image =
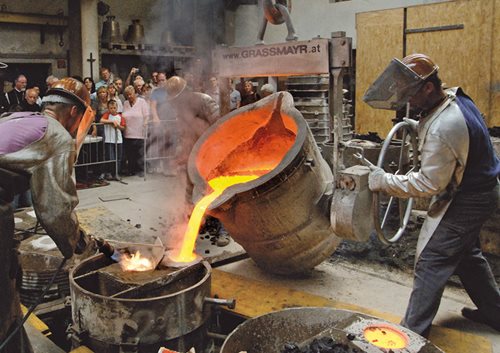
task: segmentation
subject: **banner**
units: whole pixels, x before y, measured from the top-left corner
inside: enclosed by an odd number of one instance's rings
[[[214,50],[213,55],[213,64],[217,71],[217,75],[223,77],[246,77],[269,76],[286,76],[299,75],[318,74],[329,73],[329,67],[328,39],[315,39],[307,41],[297,41],[268,45],[257,45],[250,47],[219,47]]]

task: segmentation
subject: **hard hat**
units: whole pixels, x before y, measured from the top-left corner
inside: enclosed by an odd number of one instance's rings
[[[165,88],[167,92],[169,100],[170,99],[172,99],[176,97],[186,88],[187,82],[182,78],[178,76],[173,76],[166,81]]]
[[[419,53],[415,53],[409,55],[402,59],[402,63],[407,67],[414,72],[424,80],[433,74],[438,71],[439,67],[434,63],[430,57],[424,54]]]
[[[70,103],[66,101],[63,99],[66,98],[74,104],[79,105],[84,110],[89,106],[91,102],[89,93],[87,89],[83,83],[78,80],[71,77],[67,77],[59,80],[54,83],[51,88],[49,88],[42,102],[63,103]],[[59,96],[63,98],[59,100],[53,96]]]

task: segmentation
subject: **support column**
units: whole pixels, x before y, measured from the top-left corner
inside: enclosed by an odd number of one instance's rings
[[[82,68],[81,73],[82,77],[91,76],[90,63],[88,60],[91,54],[96,61],[93,62],[93,78],[96,83],[99,79],[99,69],[100,65],[99,54],[99,33],[101,32],[99,26],[99,17],[97,11],[97,6],[98,0],[80,0],[81,24],[81,57]]]

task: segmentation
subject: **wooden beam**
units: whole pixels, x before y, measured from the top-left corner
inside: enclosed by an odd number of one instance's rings
[[[0,12],[0,23],[18,24],[37,25],[45,25],[59,27],[66,27],[68,24],[68,19],[66,16],[50,15],[29,14],[21,13]]]

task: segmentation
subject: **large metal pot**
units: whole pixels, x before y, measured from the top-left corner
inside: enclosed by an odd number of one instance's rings
[[[209,206],[207,212],[213,216],[219,218],[235,241],[242,245],[249,255],[258,265],[271,272],[281,274],[299,273],[311,269],[331,255],[341,240],[333,232],[330,225],[328,200],[332,193],[333,183],[333,175],[326,162],[322,157],[309,127],[300,113],[293,105],[293,98],[288,92],[278,92],[255,103],[239,109],[225,116],[207,130],[197,142],[189,159],[189,174],[195,185],[194,191],[195,199],[208,192],[207,181],[212,173],[233,149],[252,137],[259,128],[265,124],[276,105],[279,95],[283,96],[280,111],[281,117],[286,128],[296,133],[295,141],[279,162],[276,167],[258,179],[244,184],[235,185],[229,188]]]
[[[258,353],[283,352],[286,344],[294,343],[300,346],[304,346],[314,338],[328,337],[343,345],[344,349],[334,351],[350,353],[359,352],[373,353],[392,352],[392,349],[382,349],[369,342],[365,335],[366,330],[376,327],[391,329],[398,333],[408,341],[404,350],[393,350],[410,353],[443,353],[441,350],[422,337],[403,327],[374,317],[355,312],[330,308],[308,307],[281,310],[260,316],[246,321],[231,332],[221,347],[221,353],[235,353],[239,352]]]
[[[110,259],[101,254],[83,261],[70,272],[70,285],[72,305],[72,338],[75,346],[84,344],[96,352],[106,353],[139,352],[148,353],[157,351],[162,346],[181,351],[186,351],[193,346],[199,351],[203,348],[206,331],[205,325],[209,316],[209,307],[204,303],[210,294],[211,266],[205,262],[200,263],[186,276],[177,281],[162,285],[151,285],[145,290],[116,280],[109,271],[103,270],[115,265]]]

